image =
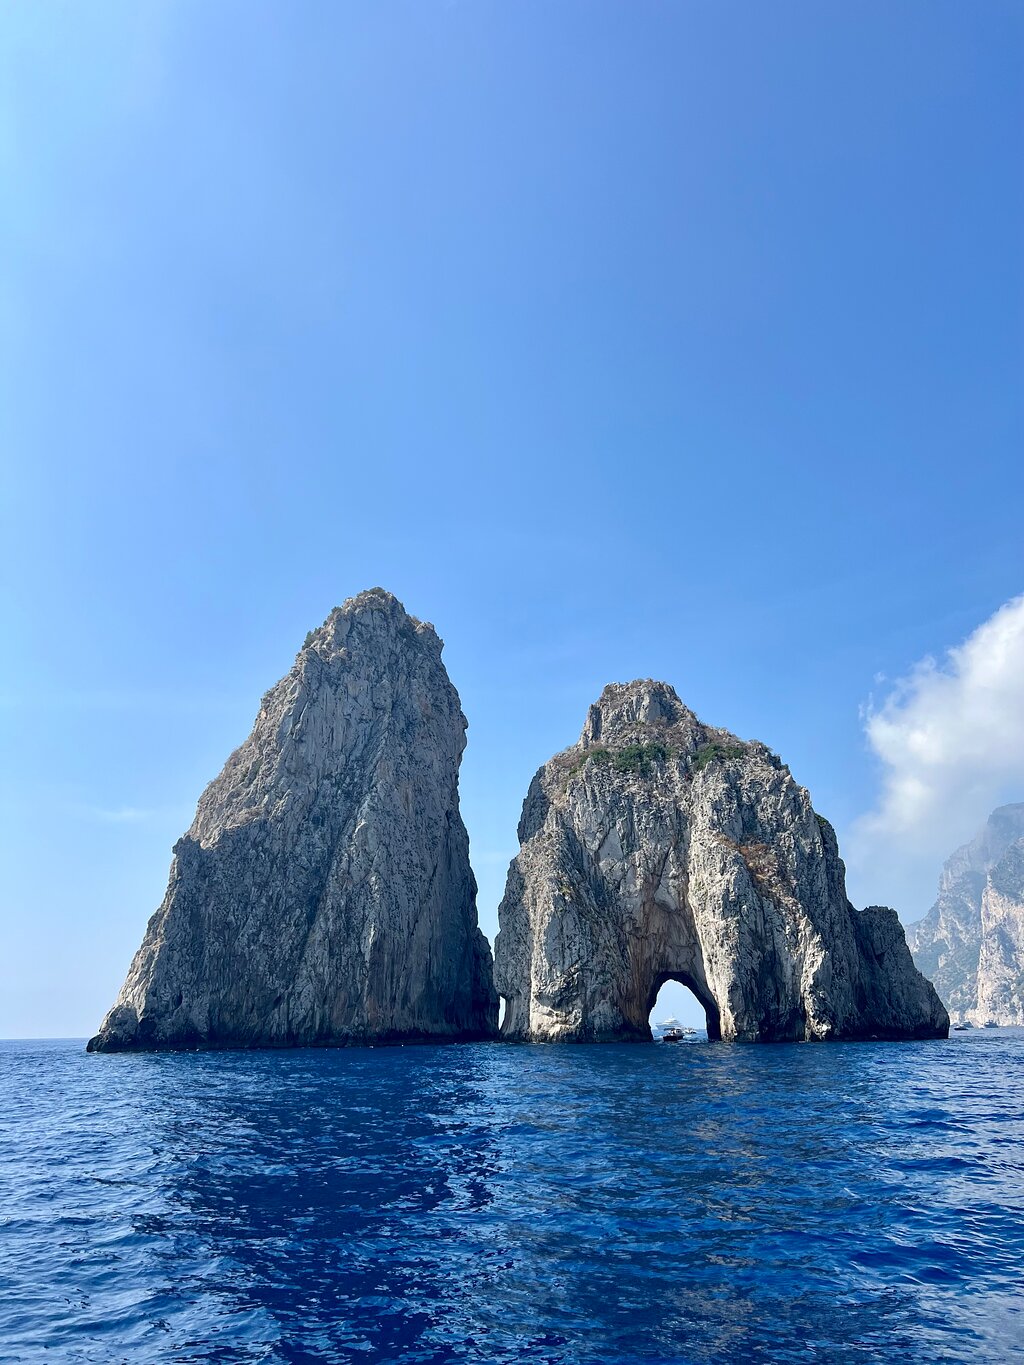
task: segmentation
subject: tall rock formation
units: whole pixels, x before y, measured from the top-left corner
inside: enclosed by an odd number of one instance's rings
[[[507,1005],[501,1033],[506,1039],[585,1041],[651,1038],[647,1019],[661,985],[670,978],[689,986],[706,1010],[709,1037],[746,1040],[943,1037],[950,1021],[934,990],[914,967],[896,913],[876,906],[858,913],[848,901],[835,835],[778,757],[764,746],[703,725],[665,683],[640,681],[607,687],[590,711],[578,744],[545,763],[531,783],[519,828],[521,848],[509,871],[496,947],[495,982]]]
[[[941,873],[937,900],[925,917],[906,930],[917,967],[931,978],[954,1018],[976,1024],[1024,1024],[1024,802],[997,808],[976,837],[949,857]]]
[[[497,1011],[488,945],[477,926],[476,891],[458,799],[458,774],[467,724],[441,659],[442,644],[431,626],[408,616],[394,596],[376,588],[349,600],[309,635],[289,674],[265,695],[252,733],[202,795],[192,827],[175,846],[167,895],[151,921],[120,994],[89,1050],[320,1045],[358,1042],[487,1037],[495,1034]]]

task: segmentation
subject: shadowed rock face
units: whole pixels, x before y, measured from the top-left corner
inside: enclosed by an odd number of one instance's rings
[[[1024,802],[997,808],[975,838],[957,850],[945,863],[940,879],[937,900],[926,917],[908,928],[907,935],[918,968],[930,976],[954,1018],[980,1024],[991,1022],[1003,1025],[1024,1024]]]
[[[949,1018],[931,986],[914,967],[896,913],[876,906],[859,913],[849,904],[835,836],[777,756],[760,743],[743,743],[728,732],[705,727],[666,684],[644,681],[608,687],[590,711],[579,743],[548,761],[531,783],[519,828],[521,851],[510,867],[496,944],[495,982],[507,1005],[501,1035],[507,1039],[583,1041],[650,1039],[648,1017],[662,983],[673,978],[690,988],[706,1009],[709,1037],[746,1040],[937,1037],[948,1034]]]
[[[493,1037],[497,1015],[489,948],[477,926],[476,891],[458,799],[458,770],[465,743],[465,717],[441,659],[442,645],[432,627],[409,616],[392,595],[376,589],[349,600],[309,636],[290,673],[264,697],[253,731],[201,797],[193,825],[175,847],[167,895],[152,920],[120,994],[89,1050],[319,1045],[428,1038]]]

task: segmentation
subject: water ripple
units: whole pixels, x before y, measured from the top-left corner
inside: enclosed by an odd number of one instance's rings
[[[544,1362],[550,1365],[786,1365],[790,1362],[998,1362],[1024,1359],[1024,1312],[1024,1031],[999,1029],[923,1044],[753,1047],[456,1047],[138,1057],[86,1056],[75,1042],[0,1044],[0,1361],[123,1362]]]

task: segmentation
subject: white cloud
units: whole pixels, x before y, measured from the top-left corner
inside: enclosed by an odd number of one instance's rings
[[[1024,595],[1008,602],[940,662],[926,657],[895,685],[879,707],[865,710],[865,734],[884,771],[877,807],[858,822],[853,833],[851,862],[858,879],[871,883],[893,869],[904,888],[911,885],[911,868],[933,864],[932,896],[940,865],[955,847],[969,839],[995,806],[1008,799],[1024,799]],[[917,892],[911,918],[928,907]]]

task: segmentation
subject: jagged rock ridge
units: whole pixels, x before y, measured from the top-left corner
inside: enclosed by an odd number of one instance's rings
[[[488,1037],[496,1031],[497,1010],[488,944],[477,926],[476,891],[458,799],[458,774],[467,724],[441,659],[442,644],[432,627],[408,615],[394,596],[376,588],[349,600],[309,635],[290,672],[264,697],[252,733],[203,793],[191,828],[175,847],[167,895],[151,921],[118,999],[89,1047],[94,1050],[331,1044],[411,1039]]]
[[[519,828],[520,852],[510,867],[495,952],[495,984],[507,1003],[501,1033],[507,1039],[585,1041],[651,1038],[647,1018],[662,984],[672,978],[688,986],[706,1008],[709,1037],[749,1040],[945,1037],[949,1018],[931,986],[914,967],[897,915],[881,906],[858,912],[848,903],[835,834],[777,756],[764,746],[703,725],[668,685],[648,680],[608,687],[590,711],[579,742],[543,765],[530,786]]]
[[[997,808],[976,837],[956,851],[943,866],[936,902],[925,917],[908,928],[907,935],[917,966],[931,978],[955,1020],[977,1024],[1024,1025],[1024,802]]]

